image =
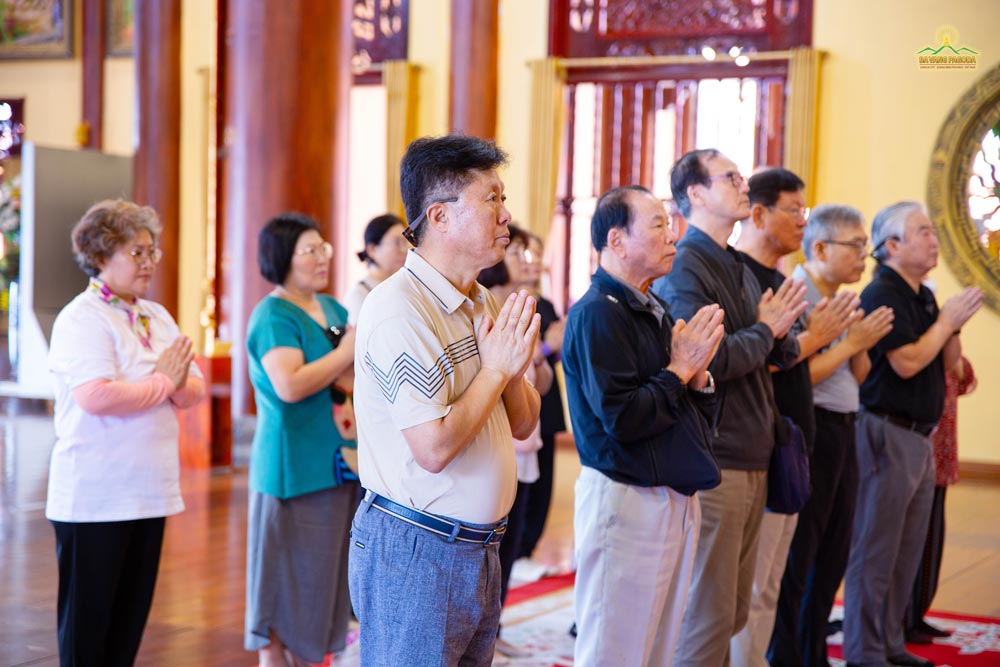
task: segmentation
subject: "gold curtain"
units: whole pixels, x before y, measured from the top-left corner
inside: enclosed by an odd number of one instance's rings
[[[529,229],[543,239],[547,239],[555,209],[557,184],[565,115],[563,96],[565,72],[556,59],[549,58],[530,62],[531,74],[531,115],[528,166],[529,171],[527,225]]]
[[[384,62],[382,70],[387,99],[386,118],[386,210],[405,218],[399,187],[399,163],[409,143],[416,138],[417,116],[417,81],[418,67],[405,60],[390,60]]]
[[[800,176],[805,182],[805,202],[811,206],[815,204],[816,151],[818,124],[819,89],[821,53],[814,49],[805,47],[791,49],[787,83],[787,105],[785,117],[784,158],[784,167]],[[805,261],[804,252],[800,249],[783,258],[783,269],[788,275],[795,266]]]
[[[815,203],[816,153],[821,53],[814,49],[806,47],[792,49],[789,61],[787,98],[788,104],[786,111],[784,145],[784,167],[798,174],[806,183],[805,199],[809,206]]]

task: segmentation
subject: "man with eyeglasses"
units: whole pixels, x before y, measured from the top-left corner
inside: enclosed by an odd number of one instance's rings
[[[688,320],[704,305],[717,304],[724,310],[725,336],[709,368],[720,393],[721,413],[713,429],[713,449],[722,470],[720,486],[699,493],[702,519],[692,581],[674,664],[685,667],[722,667],[727,661],[731,639],[746,623],[767,488],[767,470],[773,446],[776,421],[768,363],[784,368],[794,365],[800,350],[796,337],[786,335],[806,307],[803,284],[796,280],[787,280],[776,290],[763,290],[738,252],[727,243],[735,224],[750,214],[747,184],[734,163],[715,149],[692,151],[676,162],[671,172],[671,191],[690,228],[678,245],[673,271],[654,285],[653,292],[666,300],[676,318]]]
[[[787,277],[777,268],[780,259],[800,248],[809,211],[805,206],[804,183],[797,175],[783,168],[767,168],[749,178],[750,217],[743,223],[736,247],[743,261],[757,280],[760,290],[778,291]],[[826,301],[808,320],[801,315],[792,326],[789,334],[797,339],[800,349],[794,364],[785,369],[772,368],[771,378],[777,411],[792,421],[801,431],[806,448],[811,451],[816,431],[808,359],[819,349],[832,341],[860,316],[856,311],[859,302],[854,294],[844,293]],[[749,612],[745,627],[731,641],[731,664],[735,667],[767,667],[766,654],[774,623],[774,615],[789,548],[799,515],[768,511],[762,519]]]
[[[502,306],[475,280],[480,271],[503,260],[509,240],[510,217],[497,169],[506,163],[506,154],[493,143],[465,135],[414,140],[401,161],[401,192],[409,222],[407,238],[414,244],[402,268],[375,288],[365,300],[357,320],[355,400],[358,426],[360,480],[368,492],[352,524],[349,575],[352,601],[361,625],[361,663],[367,667],[443,664],[485,667],[492,663],[500,616],[500,568],[498,548],[517,489],[513,439],[530,436],[539,418],[540,395],[523,375],[531,363],[540,324],[533,297],[523,290],[511,295]]]
[[[814,419],[814,438],[810,456],[811,493],[797,520],[782,577],[773,630],[767,655],[771,667],[827,667],[827,621],[846,566],[858,479],[855,455],[855,420],[859,405],[858,390],[870,367],[867,350],[891,330],[892,309],[882,305],[858,321],[856,293],[840,290],[841,286],[859,281],[863,272],[868,244],[862,215],[854,208],[838,205],[822,205],[811,212],[803,231],[802,245],[806,262],[795,267],[792,277],[803,280],[807,288],[809,330],[799,336],[805,363],[799,363],[812,387],[808,408]],[[807,342],[808,331],[825,329],[836,337],[823,336]],[[774,378],[779,407],[782,403],[778,374]]]
[[[885,305],[894,309],[893,329],[870,350],[871,370],[860,390],[861,411],[857,423],[857,457],[860,479],[845,585],[844,656],[848,664],[861,667],[893,665],[928,667],[934,663],[906,652],[903,620],[926,537],[934,488],[934,457],[930,435],[943,411],[946,372],[960,362],[961,346],[958,332],[983,304],[983,292],[975,287],[966,288],[939,307],[932,292],[923,282],[937,263],[938,241],[934,225],[920,203],[905,200],[882,209],[873,220],[872,234],[878,266],[871,283],[862,291],[861,300],[866,312]]]

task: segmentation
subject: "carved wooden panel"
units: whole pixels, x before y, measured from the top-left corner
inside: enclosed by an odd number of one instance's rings
[[[408,0],[355,0],[351,25],[354,38],[354,47],[352,57],[352,69],[361,75],[356,77],[356,82],[364,82],[371,77],[363,73],[369,66],[389,60],[407,59],[408,42]]]
[[[694,54],[707,45],[725,53],[734,46],[740,46],[745,52],[777,50],[812,44],[812,0],[636,0],[550,0],[550,53],[557,56],[574,57]]]

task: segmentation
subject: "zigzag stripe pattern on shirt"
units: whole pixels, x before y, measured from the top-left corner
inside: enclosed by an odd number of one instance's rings
[[[456,366],[464,361],[478,356],[478,348],[473,334],[447,346],[431,367],[426,369],[406,352],[395,359],[388,371],[384,371],[376,365],[369,354],[365,354],[365,363],[372,373],[388,403],[394,403],[401,387],[407,382],[418,391],[430,399],[441,389],[447,376],[453,373]]]

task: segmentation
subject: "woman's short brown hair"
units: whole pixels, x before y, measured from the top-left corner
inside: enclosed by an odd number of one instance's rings
[[[73,249],[78,265],[90,277],[96,276],[100,271],[100,265],[106,261],[125,243],[132,239],[140,230],[149,232],[154,242],[162,229],[155,210],[150,207],[119,199],[99,201],[91,207],[74,227],[71,234]]]

